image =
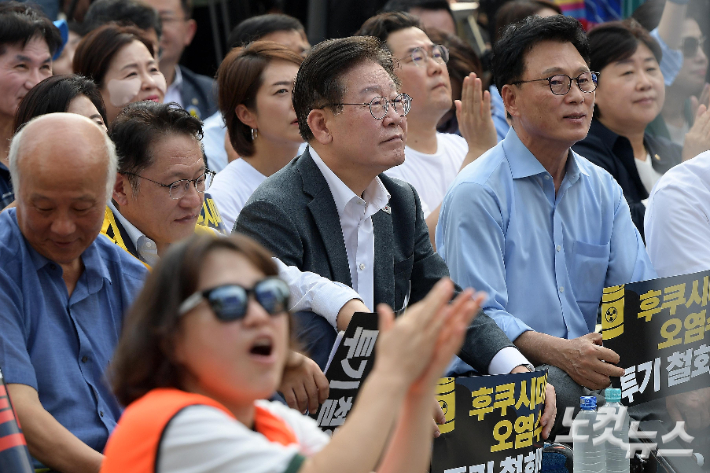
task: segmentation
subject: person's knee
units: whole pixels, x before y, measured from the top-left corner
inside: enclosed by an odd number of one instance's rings
[[[307,311],[293,313],[294,329],[294,333],[301,349],[324,370],[326,364],[331,350],[337,337],[337,331],[329,324],[325,318],[313,312]]]

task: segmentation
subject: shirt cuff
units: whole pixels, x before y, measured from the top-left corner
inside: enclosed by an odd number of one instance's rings
[[[491,361],[488,368],[488,373],[492,375],[501,374],[509,374],[516,366],[532,364],[521,353],[517,348],[511,347],[505,347],[496,354]]]
[[[332,286],[319,291],[314,295],[312,303],[312,311],[322,316],[337,330],[337,317],[339,312],[346,303],[354,299],[362,300],[358,293],[348,286],[338,282],[332,282]]]
[[[682,51],[671,49],[660,36],[657,27],[649,34],[658,42],[662,52],[662,59],[660,63],[660,68],[664,78],[665,85],[668,86],[672,85],[683,64],[683,56]]]

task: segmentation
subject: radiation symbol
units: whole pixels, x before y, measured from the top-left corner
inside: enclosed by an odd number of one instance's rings
[[[439,404],[445,416],[446,415],[448,411],[448,404],[443,400],[439,400]]]
[[[616,319],[618,315],[617,308],[612,306],[607,309],[605,315],[606,320],[610,323],[613,323]]]

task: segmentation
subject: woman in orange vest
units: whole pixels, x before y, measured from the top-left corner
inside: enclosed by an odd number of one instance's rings
[[[407,315],[396,320],[390,308],[379,307],[380,326],[375,364],[343,426],[331,438],[322,432],[313,420],[281,404],[264,400],[271,396],[279,384],[289,353],[288,287],[279,278],[269,253],[250,239],[236,234],[225,238],[197,235],[172,247],[153,270],[127,318],[113,364],[113,384],[119,400],[128,406],[106,447],[102,473],[224,472],[371,472],[378,465],[378,472],[426,471],[431,450],[433,401],[437,379],[461,344],[466,329],[478,309],[482,296],[474,299],[472,290],[465,291],[448,305],[454,287],[449,279],[440,281],[423,302],[409,307]]]

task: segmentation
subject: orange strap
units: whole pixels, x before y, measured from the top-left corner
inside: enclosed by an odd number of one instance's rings
[[[234,419],[234,415],[221,404],[208,397],[171,388],[159,388],[151,391],[133,403],[125,410],[108,442],[104,452],[105,457],[100,473],[154,473],[161,440],[165,429],[171,420],[183,409],[192,405],[205,405],[219,409]],[[294,432],[283,420],[266,409],[255,405],[255,430],[271,441],[285,446],[298,443]]]

